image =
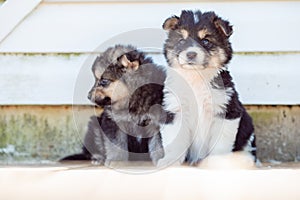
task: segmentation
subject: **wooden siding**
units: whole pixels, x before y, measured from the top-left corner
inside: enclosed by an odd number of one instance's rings
[[[140,2],[132,1],[108,1],[48,0],[39,2],[38,0],[26,0],[26,6],[21,8],[13,6],[17,0],[11,0],[4,3],[0,8],[0,31],[0,105],[13,105],[26,104],[35,105],[90,104],[86,99],[86,94],[93,81],[87,59],[94,55],[95,51],[100,52],[107,47],[117,43],[133,44],[142,49],[150,49],[155,53],[154,58],[160,64],[166,64],[161,54],[163,42],[166,35],[161,26],[164,19],[174,14],[180,14],[181,9],[191,9],[214,10],[222,17],[229,20],[234,26],[234,33],[231,40],[236,53],[229,67],[232,71],[238,90],[244,103],[258,105],[262,104],[269,105],[279,104],[298,105],[300,101],[300,95],[297,88],[300,83],[298,78],[300,61],[300,27],[300,1],[212,1],[166,2],[144,1]],[[80,97],[73,99],[77,94],[76,85],[83,72],[88,74]],[[11,12],[18,14],[11,18]]]

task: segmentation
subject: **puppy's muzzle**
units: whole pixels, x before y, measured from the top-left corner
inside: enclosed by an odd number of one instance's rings
[[[92,91],[93,90],[89,91],[87,98],[91,101],[92,99]]]
[[[193,51],[189,51],[188,53],[187,51],[186,57],[190,60],[194,60],[197,56],[197,52]]]

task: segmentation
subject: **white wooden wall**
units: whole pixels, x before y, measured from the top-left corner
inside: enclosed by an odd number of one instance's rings
[[[300,92],[298,88],[300,84],[300,1],[232,1],[194,2],[188,3],[182,2],[132,1],[108,1],[94,0],[90,1],[68,0],[21,0],[7,0],[0,8],[0,105],[37,104],[55,105],[66,104],[87,104],[86,95],[93,83],[90,65],[95,51],[100,52],[107,47],[117,43],[132,44],[142,49],[146,49],[152,52],[155,60],[160,64],[165,63],[161,50],[166,34],[160,27],[166,18],[175,14],[179,16],[181,9],[187,9],[207,11],[212,10],[234,25],[234,33],[231,39],[236,54],[229,65],[242,100],[246,104],[286,104],[291,105],[300,104]]]

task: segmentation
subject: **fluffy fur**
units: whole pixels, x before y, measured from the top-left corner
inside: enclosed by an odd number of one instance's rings
[[[251,152],[255,157],[255,138],[253,134],[254,130],[252,120],[239,100],[238,95],[227,66],[232,56],[232,50],[229,38],[233,32],[232,27],[229,22],[222,19],[213,12],[208,12],[202,13],[199,11],[194,12],[190,11],[182,11],[181,17],[174,16],[167,19],[163,24],[163,28],[168,31],[168,37],[164,46],[164,54],[170,67],[168,77],[166,83],[166,88],[169,92],[164,101],[166,108],[176,113],[175,124],[164,127],[162,131],[162,137],[165,150],[165,157],[159,161],[159,165],[168,165],[178,160],[181,162],[186,161],[191,164],[195,164],[207,157],[209,155],[220,155],[238,151]],[[182,76],[181,82],[174,76]]]
[[[163,68],[153,63],[151,59],[145,56],[144,53],[131,46],[117,45],[108,49],[96,59],[92,67],[92,70],[95,77],[95,84],[89,93],[88,98],[97,105],[103,107],[104,111],[100,116],[93,116],[90,120],[84,142],[83,152],[66,158],[63,160],[86,159],[91,159],[101,164],[103,163],[107,165],[113,161],[144,160],[150,160],[154,163],[164,156],[161,140],[160,125],[171,122],[173,118],[173,114],[164,111],[162,106],[164,94],[163,92],[166,73]]]

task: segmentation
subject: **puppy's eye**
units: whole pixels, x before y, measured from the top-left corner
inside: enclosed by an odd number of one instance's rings
[[[106,87],[112,82],[108,79],[102,79],[98,82],[98,86]]]
[[[180,44],[181,44],[185,43],[185,39],[181,38],[178,42]]]
[[[207,39],[202,39],[201,42],[201,44],[205,47],[209,48],[212,47],[212,43]]]

